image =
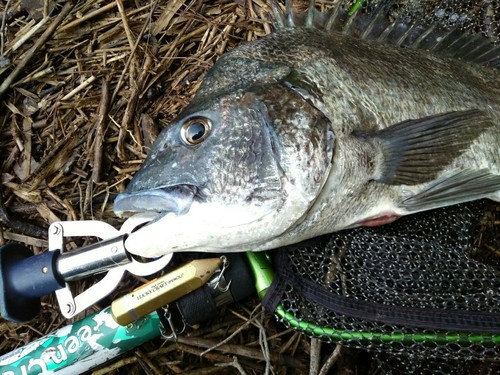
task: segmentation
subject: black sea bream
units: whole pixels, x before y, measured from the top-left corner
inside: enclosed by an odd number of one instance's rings
[[[483,198],[500,201],[500,108],[499,49],[479,37],[461,37],[459,33],[432,26],[424,28],[398,21],[385,22],[382,11],[349,17],[339,8],[329,16],[310,8],[306,15],[299,17],[288,4],[288,11],[278,17],[279,30],[263,38],[240,46],[222,56],[208,73],[194,99],[159,136],[143,166],[113,205],[118,216],[156,211],[156,219],[126,240],[130,252],[149,258],[175,251],[256,251],[270,249],[352,227],[381,225],[411,213]]]

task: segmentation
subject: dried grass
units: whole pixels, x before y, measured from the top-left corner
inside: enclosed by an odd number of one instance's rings
[[[223,53],[242,42],[252,40],[270,32],[268,2],[263,0],[214,0],[126,1],[80,0],[73,2],[46,0],[7,0],[0,4],[0,74],[3,80],[0,86],[0,130],[1,176],[0,193],[5,207],[1,207],[4,225],[0,233],[0,244],[11,240],[30,245],[36,254],[46,249],[46,229],[52,221],[92,219],[103,220],[118,228],[121,223],[111,212],[112,197],[122,190],[141,164],[158,132],[187,104],[199,85],[204,74]],[[198,355],[208,347],[213,346],[237,329],[244,322],[233,323],[236,315],[250,319],[250,311],[242,304],[237,313],[227,309],[220,319],[223,329],[214,323],[189,337],[182,337],[176,345],[158,340],[145,345],[127,357],[115,360],[97,373],[114,373],[123,365],[128,373],[183,373],[187,374],[234,373],[264,373],[266,366],[258,341],[258,328],[252,325],[237,335],[221,352],[211,351],[202,358]],[[319,354],[303,336],[283,329],[268,318],[265,323],[271,353],[280,353],[271,358],[277,373],[305,373],[311,357]],[[60,315],[53,297],[44,298],[44,311],[40,317],[27,324],[15,324],[0,320],[0,353],[5,353],[66,324]],[[498,216],[493,208],[486,233],[487,245],[498,253],[497,236]]]

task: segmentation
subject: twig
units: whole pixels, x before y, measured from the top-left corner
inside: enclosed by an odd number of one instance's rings
[[[163,375],[163,372],[154,364],[150,358],[143,353],[140,349],[135,349],[134,353],[138,359],[146,364],[147,364],[152,371],[155,375]]]
[[[53,66],[46,68],[39,71],[36,71],[28,75],[23,79],[13,84],[13,86],[16,86],[24,84],[29,82],[34,81],[43,77],[50,74],[54,74],[55,70]],[[39,96],[42,97],[41,93]]]
[[[215,345],[213,347],[209,347],[206,351],[202,352],[201,355],[202,356],[211,351],[218,348],[219,346],[223,346],[224,344],[228,342],[240,332],[245,329],[251,324],[255,322],[258,316],[259,315],[255,315],[252,317],[247,319],[242,326],[241,326],[230,335],[223,340],[219,342]],[[254,310],[251,315],[255,312],[255,309]],[[260,305],[256,308],[260,308]]]
[[[33,237],[42,238],[46,239],[48,235],[46,230],[34,224],[24,221],[17,220],[12,218],[8,212],[4,204],[3,197],[2,189],[0,183],[0,221],[3,222],[3,225],[17,232]],[[5,232],[3,237],[7,237]]]
[[[0,98],[2,98],[5,93],[17,77],[23,70],[31,60],[38,50],[48,41],[59,25],[69,13],[73,8],[73,2],[68,1],[61,10],[59,14],[35,43],[32,48],[27,51],[24,57],[10,74],[6,78],[0,86]]]
[[[82,17],[68,23],[57,30],[57,34],[61,33],[72,28],[77,26],[89,20],[102,14],[107,12],[117,6],[118,5],[114,2],[111,3],[106,5],[101,8],[94,11]]]
[[[104,375],[108,374],[112,371],[129,364],[137,362],[137,356],[131,356],[133,357],[124,358],[119,361],[115,362],[114,363],[100,369],[92,372],[92,375]],[[177,345],[173,343],[173,345],[150,352],[146,354],[148,358],[151,358],[169,353],[177,349]]]
[[[168,48],[161,60],[155,76],[150,82],[149,85],[150,86],[156,83],[168,70],[173,60],[173,53],[176,48],[181,44],[182,36],[187,37],[186,32],[192,25],[194,21],[193,19],[189,19],[184,26],[178,34],[175,39],[172,43],[170,43]],[[194,32],[196,35],[201,34],[209,27],[205,25],[199,28]],[[203,2],[199,2],[198,8],[195,10],[198,11],[202,8]],[[189,33],[189,37],[191,37],[195,34]]]
[[[123,25],[131,51],[133,51],[135,47],[135,41],[129,26],[127,16],[122,0],[115,0],[122,20]]]
[[[94,144],[94,155],[92,177],[93,182],[97,183],[101,181],[102,167],[103,151],[104,135],[106,126],[108,122],[108,115],[110,99],[110,94],[108,82],[103,78],[102,83],[102,91],[100,105],[99,103],[98,116],[96,126],[96,136]]]
[[[31,118],[27,117],[23,119],[23,138],[24,140],[23,145],[24,163],[22,164],[23,172],[23,176],[29,176],[31,168],[32,150],[33,133],[32,130],[32,122]]]
[[[217,341],[208,339],[190,337],[178,336],[177,341],[178,343],[205,348],[215,348],[215,350],[225,353],[229,353],[257,360],[266,360],[260,350],[252,349],[246,346],[229,344],[219,345]],[[279,365],[283,365],[301,370],[305,370],[306,366],[299,360],[286,355],[282,355],[275,353],[270,353],[270,358],[272,362]]]
[[[318,375],[320,367],[320,363],[321,355],[320,353],[321,349],[321,342],[319,339],[313,338],[312,337],[311,341],[310,364],[309,375]]]
[[[96,78],[95,76],[92,76],[87,79],[81,83],[74,89],[64,96],[61,100],[61,101],[65,101],[70,99],[80,92],[86,88],[92,83],[94,82]]]
[[[48,246],[48,240],[32,237],[28,235],[15,233],[13,232],[3,231],[2,234],[2,239],[14,241],[22,243],[26,245],[36,247],[43,248],[47,248]],[[43,232],[45,235],[45,230]]]
[[[297,347],[297,343],[299,343],[303,336],[300,332],[294,332],[290,339],[284,344],[281,347],[280,352],[286,352],[295,342],[295,348]],[[288,333],[291,329],[287,329],[289,330],[283,331],[283,333],[286,332]],[[291,351],[292,356],[295,352],[295,349]]]
[[[16,51],[19,48],[28,40],[40,29],[47,23],[50,18],[48,15],[47,17],[45,17],[41,20],[33,27],[27,32],[24,34],[22,36],[12,47],[12,51]]]
[[[0,28],[0,56],[4,56],[5,30],[6,24],[6,20],[11,1],[12,0],[7,0],[2,17],[2,20]]]
[[[110,365],[98,370],[92,372],[92,375],[105,375],[110,373],[111,371],[116,370],[124,366],[137,362],[137,358],[135,357],[131,357],[127,358],[124,358],[118,361],[117,361]]]
[[[70,155],[73,154],[74,150],[78,143],[83,141],[81,137],[83,130],[78,128],[76,128],[70,132],[62,139],[55,144],[50,151],[39,164],[34,170],[33,168],[31,175],[22,182],[25,183],[30,183],[29,191],[34,191],[45,178],[52,173],[61,169],[67,162]]]
[[[214,362],[216,367],[220,369],[220,365],[225,363],[229,363],[233,362],[229,356],[219,353],[212,352],[207,354],[202,357],[207,361]],[[242,358],[239,358],[238,361],[242,366],[244,365],[248,369],[252,369],[255,373],[260,374],[263,370],[263,366],[255,361]],[[177,343],[178,351],[195,355],[200,357],[202,350],[192,346]],[[185,371],[179,372],[185,375],[189,374],[193,374],[199,375],[196,370],[192,371]]]
[[[140,118],[140,128],[142,132],[143,138],[142,140],[145,150],[151,150],[152,145],[158,136],[159,135],[159,131],[157,123],[152,119],[150,115],[143,113]]]
[[[335,364],[339,357],[341,352],[342,347],[341,345],[337,345],[334,350],[325,362],[320,371],[318,375],[327,375],[332,366]]]
[[[233,356],[233,362],[223,363],[216,364],[216,366],[221,367],[227,367],[231,366],[237,369],[240,374],[241,375],[247,375],[247,374],[239,362],[238,363],[238,358],[235,356]]]
[[[117,153],[120,160],[126,160],[126,155],[124,151],[124,146],[126,135],[135,116],[138,102],[143,89],[146,85],[147,76],[150,74],[150,70],[154,60],[153,60],[152,56],[148,53],[144,64],[139,77],[137,81],[134,89],[130,96],[125,112],[119,132],[117,143]],[[139,141],[137,137],[137,141]]]
[[[222,42],[221,42],[216,50],[216,54],[222,55],[225,51],[227,47],[228,40],[228,36],[232,30],[237,19],[237,14],[234,14],[231,18],[228,25],[225,26],[221,34],[221,38]]]
[[[153,26],[152,31],[152,35],[156,35],[165,29],[170,23],[174,16],[185,2],[184,0],[174,0],[166,4],[165,8],[162,12],[160,16]]]
[[[126,72],[129,70],[129,67],[133,60],[135,52],[138,47],[140,41],[146,30],[150,24],[151,18],[147,18],[149,22],[145,22],[139,34],[131,51],[130,50],[130,55],[126,63],[118,80],[112,95],[111,98],[111,103],[114,103],[116,96],[121,88]],[[158,2],[157,0],[151,7],[155,8]]]
[[[111,97],[111,102],[114,102],[119,89],[121,88],[123,78],[128,70],[130,77],[134,77],[135,73],[134,67],[132,64],[136,56],[137,48],[142,37],[151,23],[151,17],[148,17],[135,41],[127,21],[127,16],[122,0],[115,0],[120,14],[130,48],[130,55],[121,74],[112,96]],[[125,137],[125,133],[126,129],[121,128],[118,140],[117,149],[119,159],[124,160],[124,155],[123,144]],[[152,7],[152,8],[156,7],[156,0]]]
[[[269,374],[272,370],[271,364],[270,353],[267,338],[266,331],[262,323],[264,318],[264,310],[262,310],[260,315],[261,319],[258,323],[259,327],[259,339],[263,356],[264,356],[266,362],[265,375],[269,375]]]

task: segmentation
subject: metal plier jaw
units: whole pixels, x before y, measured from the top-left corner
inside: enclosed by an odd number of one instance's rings
[[[171,261],[172,253],[148,262],[140,262],[129,254],[124,245],[126,237],[139,226],[150,221],[153,216],[145,214],[132,217],[126,221],[119,230],[104,222],[91,220],[87,221],[69,221],[55,222],[49,226],[49,251],[60,251],[60,255],[58,262],[58,270],[65,282],[65,287],[55,292],[63,317],[70,318],[83,311],[111,293],[118,285],[126,272],[139,276],[148,276],[161,270]],[[102,279],[78,295],[74,294],[68,282],[104,272],[106,273]],[[70,251],[66,250],[66,240],[70,237],[96,237],[100,240],[94,244]]]

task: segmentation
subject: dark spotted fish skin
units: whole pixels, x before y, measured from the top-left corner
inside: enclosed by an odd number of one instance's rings
[[[401,48],[336,32],[300,27],[281,29],[254,42],[242,45],[221,57],[208,74],[194,99],[159,137],[143,167],[115,202],[115,213],[150,211],[172,212],[141,230],[141,234],[127,240],[130,251],[143,256],[155,256],[174,251],[241,251],[270,249],[351,227],[381,225],[411,213],[483,198],[500,201],[500,80],[496,68],[416,49]],[[185,129],[200,131],[201,141],[195,145],[185,141]]]

